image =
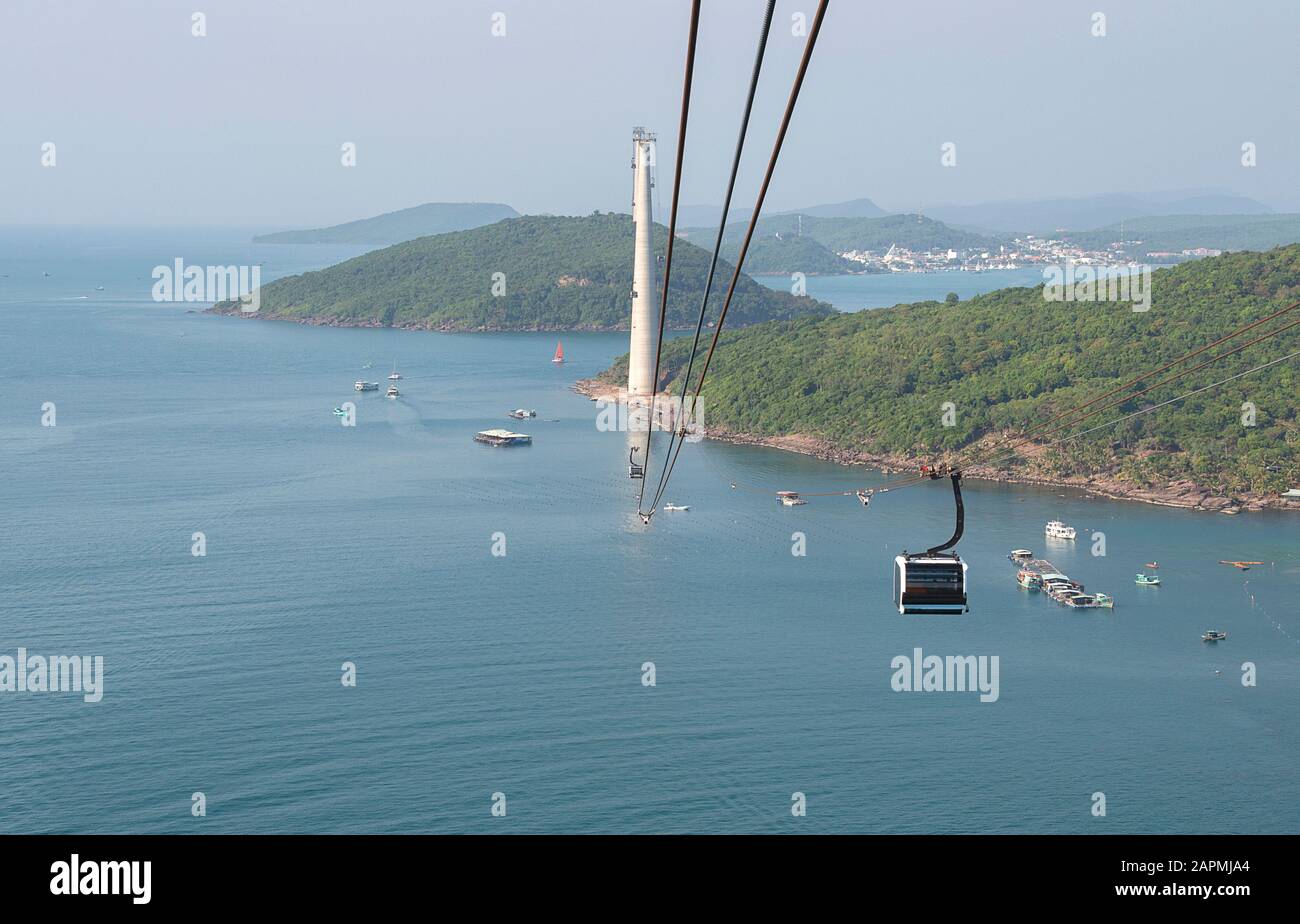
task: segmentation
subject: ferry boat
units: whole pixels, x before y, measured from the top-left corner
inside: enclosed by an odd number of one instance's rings
[[[378,382],[367,382],[363,380],[358,380],[354,386],[357,392],[377,391],[380,386]]]
[[[524,445],[531,444],[531,436],[526,434],[518,433],[498,428],[493,428],[477,433],[474,440],[480,442],[495,446]]]
[[[1033,552],[1025,549],[1015,549],[1009,554],[1008,559],[1013,562],[1022,563],[1027,562],[1033,559]]]
[[[395,385],[390,385],[386,391],[386,397],[391,399],[399,397],[400,393],[398,389]]]
[[[1228,637],[1228,633],[1216,630],[1208,630],[1203,634],[1202,639],[1203,642],[1216,642],[1224,640]]]
[[[1077,533],[1075,528],[1067,525],[1060,521],[1051,521],[1046,524],[1045,532],[1048,537],[1071,540],[1076,539]]]
[[[1135,584],[1145,586],[1159,586],[1162,580],[1156,575],[1148,575],[1144,573],[1137,573],[1135,576]]]
[[[800,497],[797,492],[787,491],[779,491],[777,494],[783,506],[791,507],[800,505],[804,505],[808,502]]]

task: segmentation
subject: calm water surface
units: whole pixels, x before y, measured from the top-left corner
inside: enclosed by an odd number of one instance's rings
[[[595,429],[595,406],[568,387],[626,350],[626,335],[565,335],[566,366],[551,365],[554,335],[458,335],[333,329],[215,317],[148,301],[150,268],[179,256],[194,263],[266,262],[264,278],[329,264],[360,249],[247,246],[247,234],[0,233],[1,653],[103,654],[108,678],[102,703],[67,695],[0,693],[0,829],[17,832],[815,831],[820,832],[1294,832],[1300,829],[1300,560],[1294,515],[1258,514],[1233,518],[1085,498],[1073,492],[968,484],[965,556],[970,562],[972,613],[960,618],[899,617],[888,604],[891,556],[949,536],[952,498],[941,484],[879,497],[866,512],[850,497],[790,509],[728,484],[818,491],[876,482],[878,474],[762,449],[703,443],[684,450],[668,498],[693,509],[638,525],[624,436]],[[892,692],[890,660],[919,646],[926,654],[1000,656],[1000,698]],[[1090,587],[1116,595],[1115,610],[1072,613],[1016,587],[1006,551],[1023,545],[1049,557]],[[532,447],[497,451],[470,439],[515,406],[537,407]],[[352,391],[355,378],[382,380],[395,360],[404,376],[398,401]],[[1080,542],[1046,545],[1042,524],[1058,517],[1080,528]],[[1158,558],[1164,587],[1136,588],[1132,573]],[[358,426],[342,428],[330,408],[355,400]],[[1222,558],[1266,561],[1244,574],[1215,563]],[[1108,555],[1092,557],[1086,536],[1105,531]],[[208,817],[190,817],[191,793],[207,794]],[[507,794],[508,817],[490,817],[491,793]],[[808,817],[790,816],[792,792],[807,793]],[[343,661],[357,664],[356,689],[339,684]],[[862,304],[920,297],[861,291]],[[56,403],[57,427],[40,427],[42,402]],[[1090,816],[1091,795],[1106,793],[1108,817]],[[1199,641],[1211,626],[1231,632],[1217,647]],[[207,556],[191,556],[192,532],[207,534]],[[1240,684],[1243,661],[1257,665],[1258,686]],[[794,531],[806,533],[807,556],[790,555]],[[640,684],[645,661],[655,662],[657,687]],[[490,554],[499,532],[507,554]]]

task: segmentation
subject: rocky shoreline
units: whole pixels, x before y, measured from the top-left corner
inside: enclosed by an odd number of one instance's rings
[[[1234,515],[1244,511],[1271,509],[1300,510],[1300,503],[1277,496],[1246,493],[1229,496],[1216,495],[1212,490],[1188,480],[1176,481],[1163,488],[1143,488],[1103,475],[1051,479],[1011,474],[1003,470],[974,465],[962,469],[967,478],[1000,483],[1080,490],[1090,495],[1109,499],[1135,501],[1155,505]],[[798,453],[842,465],[869,466],[884,472],[915,472],[923,460],[890,454],[879,455],[845,448],[820,438],[806,435],[760,436],[705,425],[704,438],[741,445],[759,446]],[[573,390],[592,399],[618,400],[618,389],[599,379],[587,379],[574,383]]]

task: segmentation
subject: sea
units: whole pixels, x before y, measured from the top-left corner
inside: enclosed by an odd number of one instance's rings
[[[969,563],[969,614],[902,617],[890,601],[893,556],[946,540],[955,514],[946,483],[878,495],[866,509],[851,495],[782,508],[772,491],[830,492],[879,483],[888,476],[781,451],[705,441],[685,445],[664,500],[690,507],[640,523],[625,434],[572,386],[627,350],[627,334],[452,334],[324,327],[204,314],[205,304],[152,300],[154,266],[262,264],[263,281],[330,265],[362,248],[250,244],[251,229],[6,229],[0,230],[0,675],[0,830],[13,833],[460,832],[987,833],[1300,832],[1300,512],[1212,514],[1091,498],[1077,491],[967,482],[962,557]],[[809,279],[810,293],[854,309],[1008,284],[993,273]],[[1008,551],[1023,546],[1117,601],[1113,610],[1070,611],[1017,586]],[[45,657],[102,657],[102,698],[18,688],[3,670],[20,652]],[[998,668],[992,696],[968,689],[897,690],[904,665],[931,657],[977,657]],[[497,448],[473,442],[475,432],[500,425],[531,434],[532,446]],[[354,391],[357,378],[383,382],[397,368],[401,397]],[[1077,541],[1045,540],[1047,520],[1075,525]],[[1158,562],[1159,588],[1133,584],[1147,562]],[[519,406],[538,411],[526,422],[504,416]],[[1216,645],[1200,640],[1207,628],[1230,633]],[[332,410],[353,402],[354,427]],[[1219,560],[1261,561],[1242,572]],[[550,362],[559,338],[568,362]]]

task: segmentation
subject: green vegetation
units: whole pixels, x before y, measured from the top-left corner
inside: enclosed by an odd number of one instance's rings
[[[1060,237],[1090,249],[1102,249],[1123,237],[1128,240],[1141,240],[1141,245],[1129,248],[1131,255],[1139,259],[1146,259],[1149,253],[1180,252],[1185,249],[1206,248],[1235,251],[1244,250],[1265,250],[1275,247],[1300,242],[1300,214],[1277,214],[1273,215],[1176,215],[1135,219],[1087,232],[1044,233],[1043,237]]]
[[[1000,239],[954,228],[938,221],[913,214],[890,215],[873,218],[799,216],[795,214],[779,214],[760,219],[756,235],[766,238],[779,234],[784,239],[809,238],[828,250],[832,256],[851,250],[885,251],[893,244],[912,250],[997,248]],[[745,223],[728,224],[722,253],[730,259],[735,259],[745,230]],[[752,252],[745,263],[748,272],[767,272],[765,265],[758,262]]]
[[[525,216],[466,231],[426,237],[372,252],[323,270],[278,280],[262,287],[259,317],[351,326],[388,326],[450,330],[611,330],[628,328],[632,282],[633,225],[629,215],[596,214],[583,218]],[[835,313],[833,308],[810,298],[775,291],[742,276],[727,322],[738,327],[763,321]],[[671,328],[695,326],[710,254],[686,241],[676,243],[667,320]],[[733,268],[720,262],[715,288],[714,317]],[[667,231],[656,226],[656,250],[662,256]],[[216,312],[236,314],[239,307],[229,302],[216,305]]]
[[[756,231],[747,254],[744,269],[749,274],[788,274],[799,272],[809,275],[838,275],[864,271],[862,265],[846,259],[811,237],[765,231],[761,233]],[[730,229],[723,242],[722,256],[734,264],[745,229],[741,226],[738,232]],[[691,233],[688,239],[711,252],[717,229],[709,232],[697,231]]]
[[[935,461],[991,435],[1018,432],[1097,396],[1300,298],[1300,245],[1259,253],[1235,253],[1155,271],[1150,312],[1135,314],[1127,303],[1045,302],[1041,287],[1004,289],[955,304],[929,302],[873,311],[775,322],[724,333],[704,390],[706,425],[757,438],[797,434],[824,439],[838,449]],[[1018,464],[1013,470],[1053,478],[1075,475],[1105,475],[1139,486],[1163,486],[1182,478],[1218,492],[1275,492],[1300,484],[1300,433],[1297,429],[1298,358],[1041,453],[1030,468]],[[1092,418],[1083,427],[1108,421],[1300,349],[1298,328]],[[690,342],[680,338],[664,346],[665,380],[677,391]],[[1242,426],[1242,405],[1249,400],[1257,409],[1256,427]],[[942,403],[956,405],[956,427],[942,427]],[[1276,326],[1277,322],[1234,341],[1234,346]]]
[[[493,203],[430,203],[322,229],[278,232],[254,237],[254,243],[310,244],[352,244],[386,246],[425,236],[469,229],[515,217],[519,214],[508,205]]]

